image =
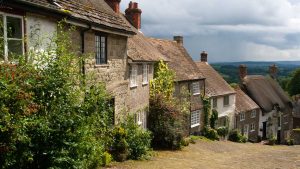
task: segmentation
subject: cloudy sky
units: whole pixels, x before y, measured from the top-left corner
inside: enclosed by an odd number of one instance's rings
[[[290,60],[300,60],[300,0],[136,0],[142,10],[142,31],[145,35],[159,38],[172,39],[173,35],[180,35],[184,36],[184,45],[195,60],[199,60],[199,53],[204,50],[208,52],[209,56],[209,62],[228,61],[267,61]],[[121,6],[123,12],[125,10],[130,0],[121,0]]]

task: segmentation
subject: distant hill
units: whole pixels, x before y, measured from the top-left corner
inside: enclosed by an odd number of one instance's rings
[[[279,69],[278,76],[279,78],[283,78],[287,76],[296,69],[300,67],[300,61],[273,61],[267,62],[247,61],[245,62],[225,62],[213,63],[211,64],[224,78],[228,83],[238,83],[239,81],[239,74],[238,69],[239,65],[243,64],[247,65],[248,69],[248,73],[249,75],[253,74],[258,75],[266,75],[268,74],[269,66],[273,64],[277,65]]]

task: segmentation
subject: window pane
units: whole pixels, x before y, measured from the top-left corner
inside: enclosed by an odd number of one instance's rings
[[[22,39],[22,23],[20,18],[10,17],[8,15],[7,20],[7,37],[9,38],[13,38]]]
[[[8,52],[9,58],[14,57],[16,57],[16,55],[22,55],[23,53],[23,51],[22,40],[8,40]]]

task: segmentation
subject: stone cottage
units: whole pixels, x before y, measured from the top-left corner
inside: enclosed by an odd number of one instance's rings
[[[200,72],[206,77],[205,90],[206,96],[210,97],[211,103],[211,108],[216,110],[218,113],[219,120],[218,121],[218,126],[226,126],[230,129],[229,130],[233,129],[234,125],[234,117],[236,101],[236,93],[235,91],[223,78],[207,61],[208,61],[208,55],[205,51],[200,54],[201,56],[200,61],[197,61],[196,64]]]
[[[204,115],[202,111],[203,105],[202,106],[201,94],[204,94],[205,90],[205,78],[201,73],[183,45],[183,37],[179,36],[175,36],[173,40],[165,40],[161,39],[149,38],[149,40],[160,52],[164,56],[168,59],[168,64],[169,68],[175,72],[175,91],[174,96],[180,98],[185,91],[188,91],[190,94],[189,99],[191,103],[190,108],[190,117],[187,123],[187,133],[195,134],[199,134],[204,125],[203,124]]]
[[[154,60],[146,60],[144,55],[135,54],[132,50],[128,50],[128,44],[134,43],[132,39],[129,42],[128,38],[131,38],[139,32],[128,24],[123,15],[119,13],[119,6],[120,0],[75,0],[71,1],[65,0],[11,0],[9,1],[3,1],[0,8],[1,18],[4,24],[5,39],[4,60],[10,61],[11,53],[24,54],[30,50],[44,50],[45,45],[41,44],[38,49],[34,48],[32,40],[34,38],[31,32],[37,30],[39,35],[52,35],[56,33],[58,21],[64,19],[70,25],[76,26],[76,30],[72,34],[72,42],[74,45],[74,49],[80,53],[88,56],[82,67],[82,71],[87,77],[93,73],[95,82],[104,82],[108,91],[113,97],[111,104],[114,106],[116,123],[122,117],[124,112],[135,111],[148,106],[149,88],[147,84],[151,78],[152,70],[151,66]],[[11,29],[15,30],[13,37],[7,36],[7,26]],[[136,19],[134,14],[128,9],[128,16],[132,15],[134,20]],[[138,101],[135,103],[131,100],[134,98]],[[136,87],[132,88],[135,81]],[[136,96],[143,98],[139,100]],[[142,59],[138,59],[139,55]]]
[[[258,105],[247,95],[238,87],[235,88],[236,94],[236,102],[235,115],[234,128],[239,130],[244,136],[248,138],[249,141],[254,142],[260,141],[259,134],[262,131],[259,131],[259,119],[261,112],[261,111]]]
[[[148,127],[147,126],[147,120],[149,104],[150,82],[153,78],[153,74],[154,64],[160,60],[167,61],[164,57],[148,40],[143,34],[140,30],[142,25],[141,24],[141,15],[142,11],[138,7],[138,3],[130,2],[128,7],[125,12],[125,16],[122,17],[126,22],[132,29],[136,34],[128,39],[127,44],[127,51],[129,71],[128,101],[129,107],[129,111],[136,114],[136,122],[144,128]]]
[[[270,77],[266,77],[259,75],[247,75],[247,67],[244,65],[240,65],[239,69],[241,82],[240,86],[243,91],[259,106],[262,111],[259,118],[259,134],[263,140],[268,139],[275,137],[279,143],[284,143],[285,141],[290,135],[293,128],[292,103],[291,101],[284,91],[279,85],[275,79],[277,71],[277,67],[274,65],[270,67]]]

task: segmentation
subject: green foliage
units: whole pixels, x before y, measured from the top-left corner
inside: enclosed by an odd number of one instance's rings
[[[300,132],[300,128],[295,128],[297,129],[293,129],[294,132]]]
[[[204,119],[204,126],[208,126],[209,124],[209,120],[211,112],[211,103],[209,98],[204,96],[200,97],[202,98],[203,105]]]
[[[203,132],[203,136],[204,136],[209,139],[212,140],[219,140],[219,137],[217,131],[214,129],[206,126],[205,128],[204,126]]]
[[[57,36],[53,37],[52,42],[46,50],[38,52],[32,51],[29,56],[31,62],[26,62],[23,56],[21,57],[15,71],[16,77],[13,79],[0,76],[0,149],[0,162],[3,168],[94,168],[102,164],[102,156],[105,151],[105,146],[111,121],[110,117],[111,111],[107,105],[109,98],[101,84],[95,84],[92,87],[79,84],[84,80],[80,72],[79,74],[81,58],[71,51],[73,45],[70,40],[70,32],[73,29],[67,29],[60,24]]]
[[[126,120],[126,122],[124,122],[120,125],[126,130],[127,135],[125,138],[128,144],[129,148],[129,154],[128,158],[130,159],[137,160],[145,158],[148,154],[149,156],[149,151],[151,151],[151,144],[152,136],[150,131],[142,129],[135,123],[134,118],[133,116],[129,116]]]
[[[235,129],[235,130],[230,131],[229,136],[229,140],[233,142],[244,143],[247,141],[247,138],[243,136],[240,132],[240,131]]]
[[[173,98],[174,88],[174,72],[169,69],[167,65],[162,60],[156,66],[154,79],[151,83],[150,94],[150,108],[148,120],[149,129],[153,134],[152,146],[155,148],[170,149],[180,149],[183,139],[185,123],[187,108],[183,105],[187,104],[176,104],[177,101]],[[183,97],[183,102],[187,103],[186,102],[185,97]]]
[[[224,138],[228,133],[229,131],[228,132],[228,127],[224,126],[220,127],[217,129],[217,131],[218,135]]]
[[[129,154],[129,146],[126,140],[127,135],[127,131],[124,128],[120,127],[115,127],[113,131],[113,139],[112,150],[112,154],[115,160],[121,162],[125,161],[127,158]]]
[[[286,145],[290,146],[294,145],[294,139],[289,139],[291,138],[285,140],[286,144]]]
[[[111,154],[107,152],[104,152],[102,156],[102,166],[107,166],[111,163],[112,159],[113,159]]]
[[[210,117],[210,127],[213,129],[215,129],[215,126],[218,119],[218,114],[217,110],[213,109],[212,112],[211,116]]]
[[[185,146],[189,146],[190,141],[191,143],[191,138],[187,137],[188,138],[184,138],[181,143],[181,145],[187,147]]]
[[[275,136],[273,135],[268,139],[268,143],[266,144],[271,145],[275,145],[275,144],[277,140]]]
[[[293,74],[291,79],[288,83],[288,91],[291,96],[293,96],[299,94],[300,94],[300,69],[297,69]]]
[[[161,60],[160,62],[155,65],[154,72],[154,78],[150,83],[150,89],[151,87],[150,94],[150,95],[153,99],[157,95],[163,96],[166,101],[172,100],[174,91],[174,81],[175,73],[171,70],[168,67],[166,63],[165,63]]]

